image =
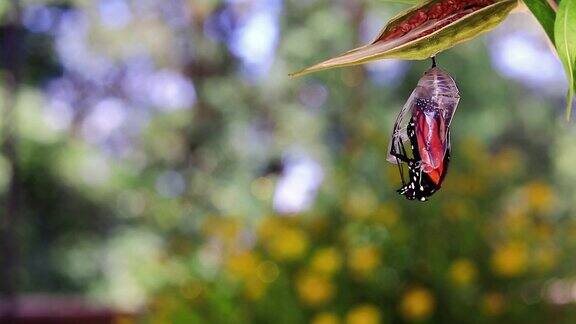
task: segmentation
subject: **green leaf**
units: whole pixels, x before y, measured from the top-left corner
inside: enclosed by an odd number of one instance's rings
[[[566,112],[566,116],[569,121],[570,120],[572,103],[576,84],[576,0],[564,0],[560,2],[555,23],[555,44],[560,58],[565,68],[569,83],[568,88]]]
[[[529,9],[537,19],[542,26],[552,43],[554,43],[554,26],[556,17],[556,13],[554,10],[546,0],[524,0],[524,2]]]
[[[333,68],[350,66],[362,64],[381,59],[390,58],[412,60],[421,60],[426,59],[458,44],[474,38],[481,34],[490,30],[503,21],[517,4],[517,0],[496,0],[491,4],[476,10],[467,8],[466,11],[456,12],[444,18],[430,19],[414,26],[408,32],[397,37],[387,38],[392,35],[402,26],[408,23],[419,14],[425,13],[429,15],[433,7],[446,3],[441,0],[431,0],[411,8],[391,19],[375,40],[369,44],[352,50],[334,58],[325,61],[290,75],[296,77],[310,73]]]

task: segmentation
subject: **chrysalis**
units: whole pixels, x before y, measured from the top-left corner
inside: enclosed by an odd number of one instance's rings
[[[455,112],[460,98],[458,89],[452,77],[446,72],[436,67],[434,61],[433,67],[426,71],[405,105],[400,112],[395,123],[389,148],[388,161],[398,166],[403,186],[397,191],[410,200],[426,201],[430,196],[440,189],[447,172],[450,156],[450,123]],[[407,179],[402,165],[407,164],[408,170]]]

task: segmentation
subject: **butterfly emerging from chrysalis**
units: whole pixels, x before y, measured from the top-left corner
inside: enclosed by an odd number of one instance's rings
[[[459,103],[460,95],[454,80],[449,74],[436,66],[436,62],[433,57],[433,66],[426,71],[397,117],[394,126],[387,159],[389,162],[397,165],[402,181],[402,187],[396,191],[410,200],[425,201],[440,189],[447,173],[451,155],[450,138],[450,123]]]

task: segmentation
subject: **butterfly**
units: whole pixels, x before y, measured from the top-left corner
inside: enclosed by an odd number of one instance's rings
[[[389,147],[387,161],[397,165],[402,181],[402,187],[396,191],[408,199],[425,201],[440,189],[447,173],[451,156],[450,135],[450,124],[458,105],[460,97],[455,81],[448,73],[437,67],[434,59],[432,68],[426,71],[397,117],[395,122]],[[404,164],[408,169],[406,175]]]

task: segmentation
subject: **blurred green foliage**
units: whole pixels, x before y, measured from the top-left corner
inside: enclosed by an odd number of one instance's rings
[[[22,188],[21,211],[18,219],[20,292],[81,293],[120,307],[140,310],[143,322],[166,323],[387,323],[391,322],[542,323],[547,322],[572,323],[576,318],[574,305],[576,234],[574,160],[576,156],[573,127],[562,123],[562,96],[547,95],[549,89],[529,87],[520,82],[504,78],[491,66],[490,37],[482,37],[438,56],[439,65],[455,77],[462,97],[452,128],[453,157],[444,187],[428,204],[405,201],[395,191],[400,181],[395,167],[386,162],[387,146],[394,118],[429,62],[398,63],[403,72],[388,82],[376,82],[387,70],[352,68],[331,71],[292,81],[286,73],[357,45],[370,30],[368,21],[384,22],[403,6],[373,1],[285,1],[282,6],[278,46],[270,71],[255,81],[242,75],[242,60],[230,50],[226,41],[206,36],[210,17],[227,8],[240,16],[249,13],[251,2],[179,1],[187,16],[186,24],[172,24],[145,10],[120,29],[107,28],[100,23],[96,1],[69,1],[62,7],[78,9],[91,22],[86,34],[91,49],[119,63],[143,50],[158,68],[178,71],[194,84],[196,97],[191,108],[173,111],[158,107],[140,127],[125,129],[129,140],[127,153],[115,155],[105,145],[92,143],[82,131],[83,114],[74,115],[68,127],[52,127],[45,119],[47,81],[66,72],[49,35],[36,58],[24,62],[29,71],[17,94],[17,129]],[[273,195],[282,176],[282,157],[296,149],[320,163],[325,177],[310,210],[282,216],[273,211]],[[101,88],[86,82],[83,97],[116,95],[119,84]],[[325,101],[315,108],[302,96],[312,88],[326,91]],[[5,156],[0,161],[0,184],[5,197],[10,172]],[[139,106],[128,109],[129,120],[139,119]],[[90,105],[80,99],[73,108],[80,113]],[[163,179],[175,179],[176,189],[163,187]],[[162,1],[149,1],[152,12],[162,7]],[[507,25],[494,34],[510,32]]]

